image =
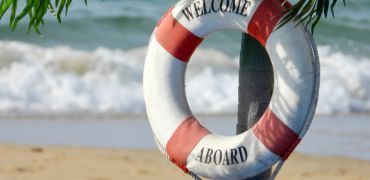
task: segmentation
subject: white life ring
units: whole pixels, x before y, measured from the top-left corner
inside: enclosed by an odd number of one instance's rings
[[[281,18],[281,13],[290,5],[283,0],[184,0],[179,2],[168,11],[157,24],[150,41],[144,68],[144,95],[148,117],[158,146],[167,157],[186,172],[194,176],[201,176],[213,179],[240,179],[253,176],[267,169],[280,160],[285,161],[302,138],[310,125],[315,111],[318,97],[319,77],[319,61],[315,45],[309,32],[300,24],[289,23],[273,32],[274,27]],[[184,82],[187,63],[196,48],[206,36],[213,32],[228,28],[236,29],[249,34],[256,38],[266,49],[272,62],[274,71],[274,88],[270,104],[263,116],[253,128],[239,135],[229,137],[213,134],[201,125],[192,114],[186,99]]]

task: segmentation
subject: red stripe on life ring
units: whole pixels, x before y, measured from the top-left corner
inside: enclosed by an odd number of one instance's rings
[[[272,152],[277,155],[286,160],[290,154],[298,144],[300,140],[298,135],[281,121],[272,111],[269,107],[256,125],[254,126],[253,131],[257,138]]]
[[[290,6],[290,4],[281,0],[263,0],[259,6],[251,19],[251,20],[248,26],[248,30],[249,34],[255,38],[264,46],[266,45],[267,40],[272,32],[278,21],[282,18],[283,14],[282,13],[286,8]]]
[[[186,167],[186,162],[189,155],[193,149],[199,142],[206,135],[210,134],[209,130],[203,127],[194,117],[190,117],[182,122],[168,141],[166,146],[166,150],[172,162],[182,169],[187,173],[189,172]]]
[[[178,22],[174,17],[173,19],[172,13],[167,13],[161,19],[157,26],[157,30],[156,31],[155,36],[157,40],[162,46],[168,52],[173,56],[180,60],[184,62],[188,62],[191,56],[197,47],[204,39],[195,35]]]

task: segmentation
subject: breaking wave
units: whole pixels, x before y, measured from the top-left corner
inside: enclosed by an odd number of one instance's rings
[[[146,50],[146,47],[125,50],[100,47],[92,51],[77,50],[67,46],[58,46],[47,48],[15,41],[0,41],[0,113],[18,112],[37,113],[43,112],[54,113],[85,112],[104,113],[109,112],[124,113],[145,113],[145,108],[142,90],[142,74]],[[370,112],[370,59],[355,57],[338,52],[327,46],[320,46],[319,51],[321,59],[321,80],[320,95],[317,112],[323,114],[362,112]],[[202,48],[197,50],[189,65],[186,82],[188,100],[191,107],[196,113],[235,113],[237,109],[238,79],[238,57],[231,57],[218,50]]]

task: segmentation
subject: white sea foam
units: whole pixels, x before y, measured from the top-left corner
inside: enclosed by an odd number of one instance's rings
[[[319,50],[321,61],[321,80],[320,95],[318,107],[318,113],[338,113],[361,112],[370,112],[370,59],[358,58],[338,52],[331,52],[330,47],[320,47]]]
[[[66,46],[46,48],[14,41],[0,41],[0,112],[7,113],[15,111],[20,112],[50,113],[71,112],[91,112],[144,113],[145,109],[142,92],[142,73],[146,48],[138,48],[130,50],[115,50],[104,48],[98,48],[93,51],[84,51],[72,49]],[[346,113],[364,111],[370,112],[370,59],[360,59],[337,52],[331,52],[330,47],[319,47],[322,73],[321,80],[320,97],[317,112],[326,114],[335,113]],[[187,94],[190,106],[195,112],[208,113],[235,113],[237,109],[238,65],[237,57],[232,58],[215,49],[199,49],[195,54],[189,66],[187,74]]]
[[[108,111],[127,112],[144,112],[144,107],[142,93],[141,76],[143,64],[143,59],[145,55],[144,50],[138,49],[127,52],[119,50],[111,50],[100,48],[92,52],[77,51],[66,47],[43,48],[27,44],[16,42],[0,42],[0,57],[1,61],[0,70],[0,111],[13,111],[58,112],[85,111],[104,112]]]

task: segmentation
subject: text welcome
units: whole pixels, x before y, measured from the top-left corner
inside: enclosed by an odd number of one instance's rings
[[[189,6],[183,9],[182,12],[189,21],[190,21],[201,16],[212,13],[222,12],[227,13],[225,12],[231,13],[238,14],[242,16],[247,16],[248,14],[248,9],[251,5],[251,2],[247,0],[214,0],[208,1],[204,0],[200,0],[193,3]]]

